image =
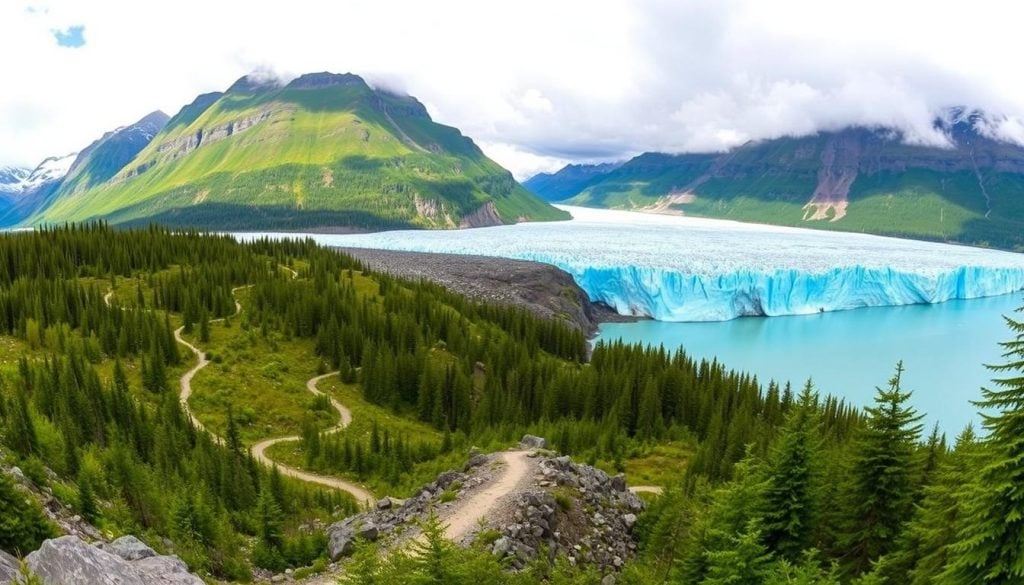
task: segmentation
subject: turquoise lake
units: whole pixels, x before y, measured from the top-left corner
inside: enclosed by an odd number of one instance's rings
[[[598,339],[618,339],[675,349],[681,347],[696,358],[717,358],[728,367],[757,374],[760,381],[791,381],[795,390],[810,377],[821,394],[834,394],[857,406],[870,405],[876,386],[886,386],[898,360],[904,361],[903,389],[914,391],[912,403],[925,417],[926,431],[937,422],[950,439],[971,421],[977,426],[980,420],[971,401],[980,397],[980,387],[988,385],[993,375],[982,364],[1001,363],[999,342],[1011,338],[1002,315],[1010,315],[1024,303],[1022,294],[936,304],[865,308],[803,316],[745,318],[713,323],[676,323],[652,321],[603,324]]]

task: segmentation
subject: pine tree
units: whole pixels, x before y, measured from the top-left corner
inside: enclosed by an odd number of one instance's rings
[[[236,420],[233,415],[233,408],[229,405],[227,413],[226,429],[225,434],[225,442],[230,451],[236,455],[236,458],[242,454],[242,444]]]
[[[662,416],[662,403],[656,382],[651,378],[644,386],[640,399],[637,423],[637,437],[641,439],[648,439],[660,436],[664,429],[664,422]]]
[[[53,535],[53,528],[46,519],[38,505],[27,500],[25,495],[17,489],[11,477],[5,473],[0,472],[0,550],[8,551],[15,554],[25,554],[38,548],[43,540]]]
[[[761,543],[762,534],[756,522],[752,521],[744,531],[732,537],[729,547],[707,552],[707,574],[702,583],[706,585],[763,585],[769,574],[771,555]]]
[[[85,473],[80,473],[77,480],[79,510],[82,518],[91,523],[95,522],[99,515],[99,511],[92,485],[92,479]]]
[[[15,452],[23,457],[31,456],[38,451],[38,437],[33,419],[30,413],[27,399],[24,392],[17,392],[14,400],[14,404],[10,409],[10,415],[8,425],[8,431],[4,437],[7,443]]]
[[[258,536],[262,545],[270,549],[279,551],[283,543],[283,512],[274,497],[269,485],[265,485],[261,490],[257,503],[256,515],[258,523]]]
[[[210,340],[210,319],[207,311],[205,308],[200,312],[199,321],[199,341],[205,343]]]
[[[915,447],[922,431],[921,418],[912,407],[907,405],[912,393],[901,391],[901,377],[904,370],[900,361],[886,391],[878,387],[875,399],[875,406],[866,408],[868,419],[854,450],[852,487],[846,495],[847,517],[846,531],[841,540],[847,556],[846,561],[849,570],[856,575],[869,571],[872,562],[891,552],[913,510]]]
[[[452,562],[455,556],[455,544],[445,538],[445,528],[432,509],[429,515],[422,523],[422,538],[414,542],[411,547],[414,566],[420,577],[419,581],[425,585],[448,585],[457,581],[457,576],[452,570]]]
[[[813,527],[813,515],[816,505],[812,498],[812,483],[818,448],[817,395],[814,391],[812,382],[808,380],[798,398],[796,406],[790,412],[771,456],[765,499],[765,518],[763,527],[766,544],[770,550],[793,562],[797,562],[811,543]]]
[[[912,585],[927,585],[936,582],[948,563],[950,548],[956,541],[956,529],[961,519],[964,503],[958,496],[964,486],[972,481],[972,466],[976,458],[977,443],[973,428],[968,426],[957,439],[953,453],[940,460],[935,471],[935,481],[925,488],[923,500],[914,519],[907,529],[907,537],[899,553],[894,555],[894,562],[900,566],[896,570],[904,571]]]
[[[975,404],[983,409],[983,423],[989,434],[981,443],[982,457],[975,471],[976,479],[961,496],[964,502],[963,518],[948,570],[943,575],[952,583],[1018,584],[1024,582],[1024,471],[1024,322],[1007,317],[1006,321],[1014,338],[1002,344],[1005,362],[990,369],[1003,376],[994,380],[995,389],[982,389],[982,399]]]

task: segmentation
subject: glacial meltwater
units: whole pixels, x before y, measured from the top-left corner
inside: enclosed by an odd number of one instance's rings
[[[324,245],[442,253],[487,255],[548,263],[567,271],[593,300],[603,302],[621,313],[652,317],[655,321],[602,325],[600,337],[685,348],[691,355],[718,359],[731,368],[747,371],[765,382],[772,378],[798,386],[810,376],[821,392],[833,394],[860,406],[869,405],[875,386],[885,386],[898,359],[905,363],[904,388],[915,390],[914,404],[951,435],[977,416],[970,402],[991,376],[981,364],[999,362],[999,343],[1010,336],[1001,318],[1024,302],[1024,254],[876,236],[605,210],[566,208],[575,216],[572,221],[524,224],[454,231],[407,230],[362,234],[235,234],[239,239],[309,237]]]
[[[679,323],[647,321],[632,323],[607,323],[601,326],[598,340],[620,340],[674,349],[681,347],[694,358],[717,359],[727,367],[755,374],[763,384],[770,379],[792,383],[795,393],[809,377],[822,394],[833,394],[856,406],[871,405],[876,386],[886,387],[898,361],[903,360],[902,388],[913,391],[913,405],[925,415],[928,427],[937,422],[951,438],[970,422],[978,425],[977,409],[969,402],[980,398],[980,387],[989,386],[994,375],[983,364],[1002,364],[1000,342],[1012,339],[1002,316],[1009,315],[1024,319],[1024,314],[1012,315],[1024,302],[1022,293],[970,300],[955,300],[939,304],[868,308],[788,317],[750,317],[715,323]]]

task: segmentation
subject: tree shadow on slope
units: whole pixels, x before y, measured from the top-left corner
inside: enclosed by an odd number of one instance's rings
[[[393,229],[419,229],[404,219],[390,218],[363,211],[351,210],[304,210],[284,205],[247,205],[213,202],[200,204],[170,209],[151,215],[144,215],[144,207],[133,206],[103,218],[113,224],[126,227],[137,227],[155,223],[172,227],[190,227],[200,229],[224,231],[255,230],[273,230],[290,231],[313,230],[366,231]]]

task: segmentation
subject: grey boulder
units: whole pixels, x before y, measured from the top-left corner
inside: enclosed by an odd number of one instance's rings
[[[525,449],[547,449],[547,442],[544,438],[528,434],[523,436],[520,442],[520,446]]]
[[[0,551],[0,585],[7,585],[13,582],[17,576],[19,571],[19,563],[18,559],[7,553],[1,550]]]
[[[203,585],[203,581],[198,577],[189,573],[185,564],[179,558],[164,556],[151,556],[133,561],[126,560],[117,555],[88,544],[74,536],[66,536],[45,541],[40,549],[27,556],[26,561],[30,569],[41,578],[45,585]]]
[[[103,550],[116,555],[127,561],[135,561],[151,557],[158,556],[155,551],[136,537],[131,535],[127,535],[119,538],[108,544],[99,545]]]

